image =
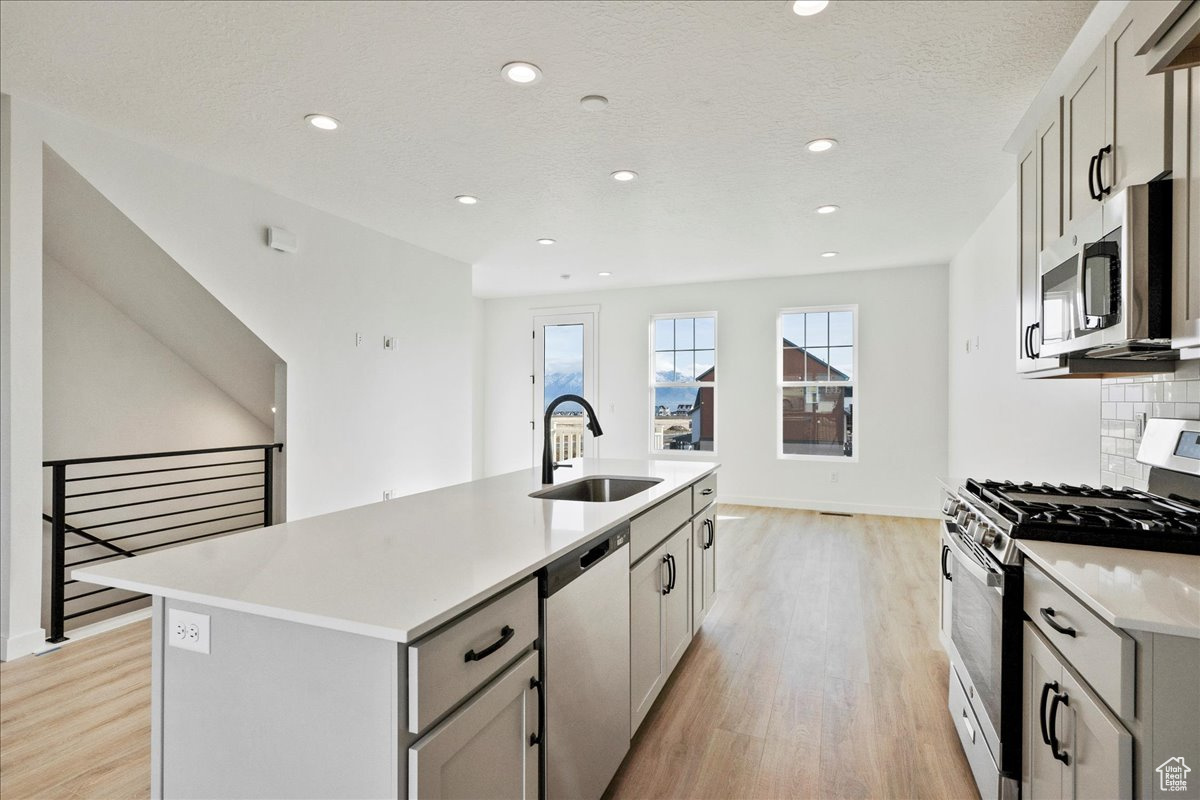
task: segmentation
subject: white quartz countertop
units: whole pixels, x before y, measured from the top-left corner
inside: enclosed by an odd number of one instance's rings
[[[1058,582],[1114,627],[1126,629],[1200,638],[1200,556],[1089,546],[1046,541],[1019,540],[1019,549]]]
[[[699,461],[577,459],[572,469],[558,471],[555,482],[564,483],[591,475],[658,477],[663,482],[626,500],[604,503],[539,500],[527,495],[542,488],[539,469],[531,469],[187,545],[155,553],[75,570],[71,576],[78,580],[400,642],[410,642],[502,590],[530,576],[559,556],[714,471],[719,464]]]

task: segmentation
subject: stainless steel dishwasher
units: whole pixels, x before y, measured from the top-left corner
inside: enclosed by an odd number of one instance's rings
[[[630,747],[630,685],[629,524],[625,523],[547,566],[541,576],[543,640],[541,669],[544,692],[542,736],[542,765],[546,800],[599,800]]]

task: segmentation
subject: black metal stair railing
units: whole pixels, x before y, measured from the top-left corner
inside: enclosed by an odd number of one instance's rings
[[[273,521],[274,454],[284,448],[281,443],[45,461],[42,466],[50,470],[51,513],[42,516],[51,527],[50,604],[50,642],[65,642],[64,627],[67,621],[143,599],[146,594],[136,594],[97,604],[104,592],[129,593],[113,587],[85,588],[92,586],[69,578],[69,570],[87,564],[122,558],[185,543],[271,525]],[[147,468],[109,472],[110,467],[97,466],[116,462],[141,462]],[[260,456],[242,459],[239,455],[258,452]],[[89,604],[77,605],[86,598],[97,598]]]

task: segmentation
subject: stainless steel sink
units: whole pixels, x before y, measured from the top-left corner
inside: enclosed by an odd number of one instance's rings
[[[529,496],[534,498],[553,500],[566,500],[584,502],[611,502],[625,499],[644,491],[661,482],[662,478],[653,478],[618,476],[592,476],[533,492]]]

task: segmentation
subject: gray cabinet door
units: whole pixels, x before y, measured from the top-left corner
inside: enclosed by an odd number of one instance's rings
[[[940,613],[939,638],[944,648],[950,651],[952,612],[952,568],[953,556],[950,549],[951,545],[946,538],[947,534],[943,525],[942,535],[939,541],[939,603]]]
[[[538,696],[536,687],[539,676],[537,653],[531,651],[411,747],[408,752],[408,798],[427,800],[537,800],[539,793]]]
[[[1170,101],[1171,83],[1170,73],[1147,75],[1146,58],[1136,56],[1137,51],[1154,32],[1171,3],[1139,3],[1130,3],[1106,37],[1107,96],[1106,109],[1108,140],[1113,152],[1106,154],[1102,167],[1105,186],[1111,186],[1114,193],[1128,186],[1148,182],[1172,169],[1172,133],[1167,110]]]
[[[1024,628],[1022,727],[1022,799],[1027,800],[1058,800],[1064,797],[1061,765],[1043,738],[1043,714],[1048,712],[1048,706],[1056,686],[1061,690],[1062,670],[1057,659],[1030,624],[1026,621]],[[1048,704],[1043,708],[1042,699],[1044,693]]]
[[[697,632],[709,612],[715,590],[716,515],[714,504],[693,521],[691,586],[692,604],[692,627],[693,633]]]
[[[666,679],[667,670],[663,592],[667,585],[666,544],[648,553],[630,572],[630,648],[631,734],[636,731],[655,700]]]
[[[691,525],[685,525],[666,542],[666,553],[671,559],[674,574],[671,578],[671,587],[668,594],[662,596],[664,607],[664,633],[668,676],[678,663],[692,639],[692,586],[691,571],[693,538]]]
[[[1063,96],[1063,222],[1064,233],[1071,232],[1075,225],[1087,219],[1100,205],[1092,196],[1091,188],[1096,184],[1092,171],[1093,159],[1107,143],[1105,49],[1103,45],[1093,53]]]
[[[1192,67],[1186,70],[1176,70],[1173,75],[1174,86],[1173,231],[1173,347],[1200,346],[1200,67]]]
[[[1063,796],[1069,798],[1115,797],[1132,798],[1132,737],[1098,697],[1070,669],[1063,669],[1062,687],[1065,700],[1059,715],[1063,719],[1061,738],[1069,763],[1064,765]]]

